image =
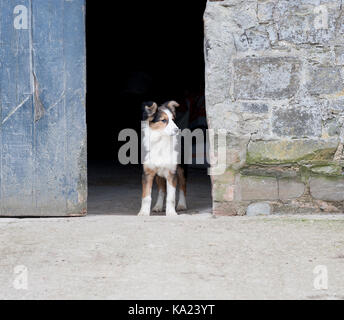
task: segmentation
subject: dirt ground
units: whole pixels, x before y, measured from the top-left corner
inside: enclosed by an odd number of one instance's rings
[[[88,216],[82,218],[0,219],[0,299],[344,299],[344,216],[281,216],[259,217],[213,217],[210,213],[209,181],[204,177],[191,172],[189,211],[177,217],[154,216],[150,217],[135,217],[140,205],[137,194],[140,190],[138,172],[134,171],[132,178],[119,177],[116,181],[104,171],[103,179],[90,179],[90,208]],[[314,285],[318,276],[315,272],[319,266],[327,271],[328,287],[321,290]]]
[[[229,217],[213,218],[205,214],[172,218],[160,217],[143,218],[127,216],[93,215],[85,218],[0,220],[0,299],[344,299],[344,220],[343,216],[329,217],[277,217],[265,218]],[[328,271],[328,290],[316,290],[313,285],[316,276],[313,272],[318,265],[324,265]],[[15,289],[16,274],[14,268],[19,265],[27,267],[27,289]]]

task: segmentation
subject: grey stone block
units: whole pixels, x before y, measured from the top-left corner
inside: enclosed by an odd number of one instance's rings
[[[310,180],[310,191],[312,196],[316,199],[328,201],[344,201],[344,178],[340,177],[341,178],[333,177],[312,177]]]
[[[250,49],[253,50],[264,50],[269,48],[270,47],[270,43],[269,34],[265,28],[258,28],[256,29],[248,30],[243,33],[244,34],[239,35],[235,35],[235,39],[236,49],[239,51],[246,51]]]
[[[267,2],[259,3],[258,1],[258,10],[257,14],[259,22],[262,23],[268,22],[273,19],[273,11],[275,4],[274,2]]]
[[[281,179],[278,181],[279,185],[279,199],[282,200],[294,199],[302,196],[305,190],[305,186],[303,182],[297,181],[293,179],[289,179],[285,178],[287,179]]]
[[[268,215],[270,215],[272,211],[271,208],[270,204],[263,202],[259,202],[257,203],[253,203],[248,206],[246,213],[247,216]]]
[[[341,130],[341,126],[340,122],[338,118],[337,118],[329,120],[325,121],[324,120],[323,129],[324,133],[331,137],[340,135]]]
[[[234,13],[231,17],[231,18],[236,26],[244,30],[247,30],[252,28],[258,25],[257,12],[257,3],[254,1],[239,1],[235,0],[236,4],[235,8],[231,7],[234,9],[233,13]],[[235,2],[231,1],[230,1],[232,6]]]
[[[321,114],[319,111],[310,109],[300,109],[300,107],[294,107],[289,109],[281,108],[274,108],[272,116],[272,129],[273,133],[279,136],[301,137],[312,136],[321,136],[322,132],[322,123]]]
[[[278,199],[278,188],[277,179],[272,177],[259,177],[241,176],[240,181],[240,200],[274,200]]]
[[[250,58],[236,59],[234,61],[234,95],[236,99],[245,99],[249,100],[254,99],[283,99],[293,97],[296,93],[299,87],[299,77],[300,63],[298,59],[287,57],[266,57],[256,58],[248,57]]]
[[[286,41],[291,43],[300,45],[309,44],[326,44],[332,41],[336,38],[336,23],[337,13],[340,8],[340,1],[334,1],[331,6],[328,5],[324,6],[324,1],[308,1],[290,0],[288,1],[278,1],[274,9],[274,20],[279,31],[279,40]]]
[[[343,46],[339,46],[334,48],[336,60],[336,64],[340,65],[344,65],[344,48]]]
[[[264,113],[268,113],[269,109],[269,107],[268,105],[264,103],[250,102],[243,102],[242,105],[242,111],[246,112],[255,113],[259,113],[257,114]]]
[[[344,113],[344,99],[342,98],[334,100],[331,101],[329,106],[329,110],[332,114],[333,117],[333,112],[337,113],[336,114],[340,113]]]
[[[339,92],[344,89],[344,85],[343,80],[341,75],[341,71],[342,67],[338,66],[311,66],[309,72],[309,77],[307,83],[307,87],[308,91],[311,95],[330,94],[334,94]]]

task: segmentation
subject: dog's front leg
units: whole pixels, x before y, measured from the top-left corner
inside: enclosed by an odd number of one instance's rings
[[[169,173],[168,177],[167,178],[167,189],[166,208],[166,215],[169,216],[177,216],[177,213],[175,209],[175,197],[176,193],[177,177],[175,173]]]
[[[182,167],[178,167],[177,169],[177,173],[179,186],[179,199],[177,207],[177,210],[183,211],[181,210],[187,210],[186,199],[186,181],[184,169]]]
[[[157,175],[156,177],[156,181],[158,186],[158,196],[157,201],[153,209],[154,212],[162,212],[163,210],[163,206],[166,193],[166,179]]]
[[[151,205],[151,196],[152,186],[155,174],[155,172],[150,171],[146,172],[146,170],[143,174],[142,179],[142,200],[141,209],[139,213],[137,214],[140,216],[148,216],[150,215]]]

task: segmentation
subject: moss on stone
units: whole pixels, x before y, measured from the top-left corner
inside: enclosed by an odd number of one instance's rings
[[[284,178],[293,178],[298,177],[300,176],[299,172],[299,168],[296,166],[289,166],[291,165],[285,166],[266,165],[264,166],[247,166],[243,168],[240,170],[240,174],[244,176],[263,176],[267,177]]]
[[[306,176],[316,175],[319,176],[319,175],[324,176],[342,176],[344,164],[342,163],[331,161],[316,161],[312,162],[302,161],[300,164],[300,168],[302,168],[302,174]]]
[[[269,141],[261,141],[250,143],[247,154],[246,160],[247,164],[289,164],[298,163],[304,161],[332,160],[338,145],[338,141],[333,139],[329,140],[291,140]]]
[[[340,166],[332,165],[329,165],[325,166],[315,166],[311,168],[311,170],[313,173],[329,175],[333,176],[337,176],[342,175],[342,167]]]

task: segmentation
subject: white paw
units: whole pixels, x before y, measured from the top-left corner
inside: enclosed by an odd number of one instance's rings
[[[173,209],[174,210],[169,209],[171,210],[166,210],[166,216],[178,216],[177,212]]]
[[[150,216],[150,212],[148,211],[143,211],[141,210],[138,214],[138,216]]]
[[[177,210],[179,211],[183,211],[187,210],[187,208],[186,204],[182,203],[178,203]]]
[[[152,212],[162,212],[163,210],[163,205],[156,204],[152,210],[154,211]]]

